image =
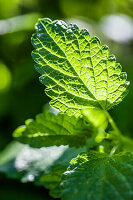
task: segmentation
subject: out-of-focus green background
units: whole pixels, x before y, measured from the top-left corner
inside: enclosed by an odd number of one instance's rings
[[[18,126],[25,123],[23,122],[28,118],[34,118],[35,115],[41,111],[44,104],[49,101],[48,97],[44,94],[44,87],[38,80],[38,76],[33,67],[34,64],[31,57],[32,46],[30,41],[31,35],[34,31],[34,26],[38,18],[47,17],[53,19],[62,19],[69,23],[77,23],[82,28],[87,28],[92,36],[97,35],[101,40],[103,44],[107,44],[110,48],[110,53],[116,54],[117,62],[120,62],[123,67],[123,71],[126,71],[128,75],[128,79],[131,82],[128,95],[121,104],[111,110],[111,113],[122,132],[132,137],[133,135],[133,127],[132,123],[133,117],[133,48],[133,0],[54,0],[0,0],[0,151],[5,148],[8,143],[13,140],[12,135],[13,130]],[[48,192],[43,189],[34,187],[32,184],[22,184],[15,181],[10,181],[0,174],[0,200],[9,200],[44,199],[52,199],[48,196]]]

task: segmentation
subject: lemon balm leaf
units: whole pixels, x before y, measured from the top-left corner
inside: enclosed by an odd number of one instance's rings
[[[101,45],[100,40],[96,37],[90,37],[89,32],[85,29],[80,30],[76,24],[72,24],[68,25],[64,22],[60,20],[51,21],[50,19],[40,19],[36,25],[36,33],[32,37],[32,43],[35,49],[32,53],[32,56],[36,63],[35,67],[38,72],[42,74],[40,81],[47,87],[45,91],[48,96],[52,98],[50,105],[56,109],[70,115],[81,115],[81,109],[90,108],[101,108],[105,110],[109,110],[113,106],[121,102],[127,93],[127,87],[130,83],[126,81],[127,77],[126,73],[122,73],[121,65],[117,63],[115,58],[113,55],[109,55],[109,48],[105,45]]]
[[[91,151],[88,153],[83,153],[79,154],[77,158],[73,159],[68,169],[64,174],[62,180],[63,178],[62,185],[63,190],[62,193],[62,200],[71,200],[69,199],[78,200],[96,200],[109,199],[118,200],[116,199],[123,200],[129,200],[133,199],[133,183],[132,179],[133,175],[133,155],[130,153],[120,153],[112,156],[108,156],[107,154]]]
[[[71,117],[66,114],[62,114],[58,113],[57,115],[53,113],[46,110],[44,110],[44,112],[40,114],[37,115],[35,120],[26,120],[25,125],[19,127],[14,131],[13,136],[19,141],[23,143],[29,144],[34,147],[41,147],[46,146],[44,147],[50,146],[57,145],[55,146],[66,145],[74,146],[78,147],[83,146],[86,144],[88,138],[90,138],[93,132],[92,127],[91,129],[90,124],[84,122],[84,119],[80,117],[71,116]]]
[[[46,106],[45,105],[43,112],[37,115],[35,119],[29,119],[25,121],[25,125],[20,126],[14,131],[13,135],[16,140],[25,144],[29,144],[34,147],[46,147],[55,145],[58,146],[63,145],[67,145],[77,147],[81,147],[88,144],[88,148],[89,148],[96,145],[100,142],[96,138],[102,137],[100,141],[105,138],[105,128],[106,130],[108,124],[107,119],[105,115],[102,110],[100,110],[94,109],[90,111],[86,110],[87,111],[83,110],[83,116],[70,116],[67,114],[57,113],[57,111]],[[98,118],[99,120],[96,119]]]

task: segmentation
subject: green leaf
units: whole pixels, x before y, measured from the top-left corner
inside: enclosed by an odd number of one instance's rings
[[[45,91],[47,95],[53,99],[50,103],[52,107],[61,111],[66,112],[70,115],[80,115],[81,109],[86,108],[95,108],[93,107],[101,108],[107,110],[122,101],[128,91],[126,89],[129,84],[126,80],[127,76],[126,73],[121,73],[121,65],[116,63],[116,59],[113,55],[109,55],[109,50],[106,45],[102,45],[97,37],[91,37],[86,29],[79,30],[76,24],[65,25],[67,24],[61,20],[52,21],[49,19],[40,19],[36,25],[36,33],[32,37],[32,43],[35,49],[32,53],[32,56],[36,63],[35,67],[38,72],[42,74],[40,81],[47,86]]]
[[[133,198],[133,155],[130,153],[122,153],[111,156],[108,156],[107,154],[95,152],[91,151],[93,152],[79,154],[77,158],[72,160],[70,166],[63,176],[62,187],[63,187],[62,198],[64,200],[101,200],[132,200]]]
[[[42,176],[40,180],[44,186],[48,189],[50,189],[50,195],[55,198],[61,198],[61,188],[60,184],[61,182],[61,178],[62,174],[66,171],[67,167],[67,166],[60,165],[58,166],[54,166],[51,172],[52,173],[45,174]]]
[[[86,123],[82,117],[69,116],[65,114],[62,114],[58,113],[57,115],[53,113],[48,111],[45,109],[43,113],[38,115],[37,115],[35,120],[27,120],[25,126],[21,126],[16,129],[13,134],[16,139],[21,142],[30,144],[31,146],[36,147],[50,146],[57,145],[57,146],[64,145],[76,146],[77,147],[84,146],[94,131],[90,125],[90,122]]]

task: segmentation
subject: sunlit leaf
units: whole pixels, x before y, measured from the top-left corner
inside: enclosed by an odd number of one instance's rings
[[[36,70],[42,74],[40,81],[47,86],[45,93],[53,99],[50,103],[52,107],[61,111],[66,112],[70,115],[80,115],[81,109],[86,108],[100,108],[106,110],[117,104],[122,101],[128,91],[126,89],[129,84],[126,80],[127,76],[126,73],[121,73],[121,65],[116,63],[116,59],[113,55],[109,55],[109,50],[106,45],[102,45],[97,37],[91,37],[86,29],[79,30],[78,26],[76,24],[72,24],[68,25],[64,22],[59,20],[53,21],[49,19],[40,19],[36,25],[36,33],[32,37],[32,43],[35,49],[32,53],[33,58],[37,64],[35,66]]]

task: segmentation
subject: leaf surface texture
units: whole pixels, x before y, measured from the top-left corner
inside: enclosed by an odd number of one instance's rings
[[[32,56],[36,63],[35,67],[38,72],[42,74],[40,81],[47,87],[45,91],[47,95],[53,99],[51,102],[51,106],[60,111],[66,112],[70,115],[80,115],[83,108],[95,108],[93,107],[101,108],[107,110],[122,101],[127,92],[126,87],[130,83],[126,81],[127,76],[126,73],[121,73],[121,68],[120,64],[117,64],[114,56],[109,54],[109,50],[106,45],[102,45],[97,37],[93,37],[91,38],[87,30],[85,29],[80,30],[76,24],[72,24],[68,25],[64,22],[59,20],[52,21],[49,19],[40,19],[36,25],[36,33],[32,37],[32,43],[35,49],[32,53]]]
[[[92,123],[95,119],[93,115],[94,111],[90,113],[92,113],[92,118],[90,121],[88,118],[84,119],[83,117],[68,116],[67,114],[63,114],[59,113],[57,115],[52,112],[47,110],[45,108],[43,113],[37,115],[35,120],[27,120],[24,126],[19,127],[14,131],[13,136],[19,141],[23,143],[29,144],[34,147],[52,146],[54,145],[58,146],[62,145],[66,145],[78,147],[86,145],[90,138],[90,145],[92,145],[96,144],[96,141],[94,140],[95,136],[99,133],[97,129],[101,126],[103,126],[103,120],[99,123],[99,127],[97,128],[95,124]],[[98,117],[101,114],[97,112],[96,113]],[[94,136],[91,138],[92,134]]]
[[[81,153],[77,158],[72,160],[70,166],[63,176],[62,186],[63,188],[62,199],[65,200],[102,200],[133,200],[133,179],[132,181],[133,174],[133,155],[130,153],[122,153],[111,156],[101,153],[90,151],[92,152],[86,153]]]

